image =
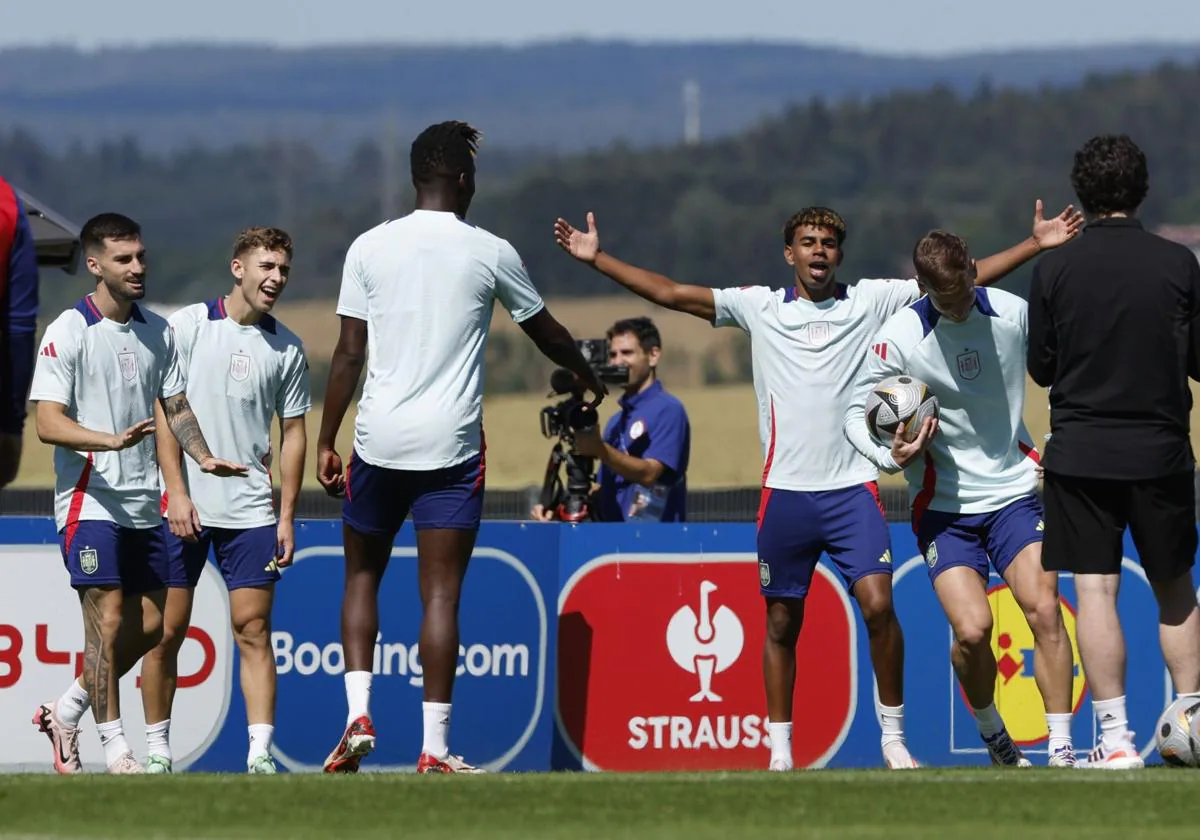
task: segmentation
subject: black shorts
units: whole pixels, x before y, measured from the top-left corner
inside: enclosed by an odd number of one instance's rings
[[[1124,530],[1129,527],[1133,542],[1148,579],[1157,582],[1167,582],[1187,573],[1194,565],[1197,546],[1194,474],[1188,473],[1146,480],[1128,481],[1063,476],[1046,471],[1043,496],[1045,523],[1042,557],[1045,570],[1086,574],[1118,574],[1121,570]]]

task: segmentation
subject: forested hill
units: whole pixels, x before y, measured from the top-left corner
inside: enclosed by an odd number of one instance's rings
[[[794,102],[820,95],[830,100],[945,84],[969,93],[983,78],[1003,87],[1074,84],[1090,73],[1148,69],[1167,60],[1188,62],[1200,57],[1200,45],[1127,44],[971,54],[934,58],[877,55],[791,43],[634,43],[614,41],[567,41],[524,46],[275,48],[262,44],[229,45],[173,44],[140,48],[125,46],[89,51],[45,47],[0,51],[0,128],[33,127],[55,145],[113,139],[135,131],[144,147],[152,150],[265,142],[268,138],[300,138],[323,153],[346,151],[364,137],[381,137],[388,114],[403,137],[441,118],[468,115],[486,130],[493,145],[563,151],[605,146],[619,139],[636,146],[679,140],[683,125],[682,86],[688,79],[700,84],[703,133],[710,138],[736,132]]]
[[[559,214],[581,223],[588,208],[596,212],[606,248],[621,257],[702,284],[784,283],[781,224],[799,206],[822,203],[840,209],[850,226],[843,277],[878,276],[903,272],[914,240],[932,226],[949,226],[967,237],[979,256],[1026,235],[1035,198],[1042,197],[1053,210],[1072,200],[1068,180],[1072,152],[1090,134],[1128,130],[1149,154],[1152,185],[1144,216],[1149,222],[1200,223],[1200,67],[1165,66],[1147,73],[1090,79],[1076,88],[1022,92],[982,89],[965,96],[943,88],[830,105],[817,102],[795,107],[746,133],[700,146],[637,151],[623,146],[584,155],[516,162],[482,148],[479,194],[471,218],[511,240],[523,254],[539,287],[548,295],[584,295],[611,291],[611,285],[556,251],[550,231]],[[28,135],[0,137],[0,157],[7,177],[78,219],[98,210],[121,209],[145,220],[158,299],[188,299],[209,293],[216,278],[225,283],[229,240],[242,224],[284,223],[300,243],[290,296],[334,296],[344,249],[356,234],[380,219],[378,148],[363,146],[345,166],[334,167],[305,147],[246,147],[226,152],[194,151],[168,156],[147,155],[131,142],[51,154]]]

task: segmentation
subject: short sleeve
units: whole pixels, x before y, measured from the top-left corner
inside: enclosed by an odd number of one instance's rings
[[[168,318],[168,322],[181,368],[185,375],[189,366],[192,352],[195,342],[198,323],[190,307],[186,307],[176,311]]]
[[[659,461],[673,479],[677,479],[687,471],[690,442],[690,424],[685,410],[680,403],[672,401],[666,403],[656,418],[654,426],[649,429],[650,441],[641,458]]]
[[[164,330],[164,335],[167,348],[166,356],[167,362],[165,366],[159,391],[159,396],[163,399],[168,399],[185,392],[186,381],[174,338],[174,331],[168,324]]]
[[[501,241],[496,269],[496,281],[495,290],[496,296],[512,318],[517,325],[535,315],[544,308],[544,302],[531,281],[524,263],[515,249],[507,241]]]
[[[38,349],[29,399],[36,402],[41,401],[54,402],[69,406],[73,402],[75,393],[75,379],[81,347],[81,337],[85,327],[77,313],[68,310],[48,326]]]
[[[344,263],[342,281],[336,311],[336,315],[368,321],[368,300],[366,288],[366,279],[362,268],[361,248],[357,239],[348,250]]]
[[[311,389],[309,368],[303,346],[294,344],[289,350],[284,374],[276,404],[276,410],[279,418],[286,419],[304,416],[311,408]]]
[[[764,294],[770,294],[770,288],[761,286],[748,286],[744,287],[713,288],[714,310],[714,327],[736,326],[748,332],[752,329],[755,314],[761,305],[761,299]]]
[[[858,293],[868,295],[881,323],[886,321],[902,309],[912,304],[922,296],[917,280],[891,279],[864,279],[859,281],[856,288]]]

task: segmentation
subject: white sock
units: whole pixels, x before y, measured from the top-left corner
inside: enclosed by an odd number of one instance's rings
[[[896,741],[904,741],[904,704],[894,707],[886,706],[876,700],[876,710],[882,733],[881,743],[883,746]]]
[[[260,756],[269,755],[273,736],[274,726],[270,724],[252,724],[248,725],[249,741],[248,764]]]
[[[58,716],[63,723],[70,727],[78,727],[81,719],[90,706],[90,698],[88,693],[76,680],[71,682],[70,686],[64,694],[57,700],[56,707]]]
[[[1093,707],[1096,718],[1100,724],[1102,740],[1111,745],[1128,739],[1128,723],[1126,709],[1126,699],[1124,695],[1119,697],[1101,701],[1093,701]]]
[[[1072,715],[1068,713],[1047,713],[1046,718],[1049,732],[1048,749],[1051,755],[1060,747],[1069,747],[1073,745],[1071,731]]]
[[[170,719],[146,726],[146,740],[149,755],[156,755],[171,761],[172,757],[169,742]]]
[[[790,767],[793,761],[792,744],[792,734],[793,726],[792,722],[767,722],[768,733],[771,743],[771,760],[783,759]]]
[[[126,753],[130,751],[123,729],[122,720],[119,718],[110,722],[97,724],[97,732],[104,750],[106,765],[111,767]]]
[[[347,726],[359,717],[369,716],[369,706],[371,689],[372,673],[367,671],[349,671],[344,674],[344,681],[348,704],[348,711]]]
[[[1191,698],[1200,699],[1200,692],[1182,692],[1177,694],[1177,699],[1187,698]]]
[[[422,751],[438,759],[444,759],[449,755],[448,740],[448,734],[450,723],[451,704],[445,703],[423,702],[423,744]]]
[[[1004,724],[993,702],[983,709],[973,709],[979,732],[985,738],[992,736],[1000,732],[1004,729]]]

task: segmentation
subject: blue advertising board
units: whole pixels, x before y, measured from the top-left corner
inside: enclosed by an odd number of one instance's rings
[[[765,767],[768,755],[760,661],[764,627],[752,524],[580,525],[486,522],[480,532],[460,604],[461,633],[451,732],[451,750],[492,771],[732,769]],[[283,771],[317,772],[347,723],[339,620],[344,577],[340,521],[304,521],[297,528],[297,555],[277,589],[271,636],[279,681],[274,753]],[[0,769],[48,770],[50,745],[28,722],[32,710],[65,689],[81,639],[77,602],[69,588],[50,519],[1,518],[0,523],[0,729],[11,748]],[[798,767],[868,767],[881,765],[869,638],[842,578],[823,563],[813,583],[797,657],[794,750]],[[892,525],[895,600],[906,641],[905,684],[907,738],[914,755],[928,766],[983,764],[988,760],[949,663],[950,634],[908,526]],[[237,772],[245,767],[246,723],[224,589],[214,571],[201,581],[193,630],[181,654],[181,679],[171,728],[178,769]],[[418,644],[421,618],[414,533],[408,524],[399,534],[380,595],[380,627],[374,651],[371,709],[380,740],[362,770],[412,771],[421,748],[423,679]],[[1029,627],[1002,580],[989,581],[999,670],[996,703],[1014,737],[1038,764],[1045,761],[1046,726],[1034,676],[1036,657]],[[1130,722],[1147,757],[1152,755],[1155,720],[1172,695],[1157,642],[1157,606],[1129,544],[1119,605],[1129,648],[1127,691]],[[1076,666],[1074,736],[1078,747],[1089,748],[1096,736],[1086,678],[1078,664],[1073,579],[1064,574],[1059,583]],[[122,680],[123,716],[135,753],[144,754],[135,672]],[[90,770],[100,752],[87,717],[81,747]]]

